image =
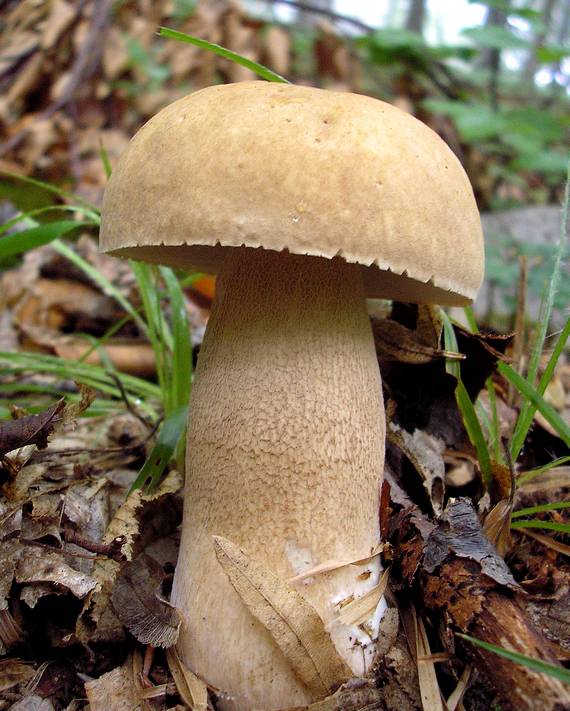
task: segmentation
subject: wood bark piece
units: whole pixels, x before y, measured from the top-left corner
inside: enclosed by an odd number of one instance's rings
[[[425,609],[443,614],[452,630],[466,633],[481,640],[532,657],[539,658],[552,664],[558,664],[552,645],[532,623],[516,599],[521,593],[508,568],[483,533],[470,499],[450,500],[439,525],[432,523],[414,507],[401,511],[394,519],[392,525],[392,542],[394,546],[394,579],[399,578],[402,587],[414,586]],[[501,698],[502,708],[535,711],[559,711],[570,707],[570,692],[561,682],[551,677],[530,670],[484,650],[470,646],[464,649],[477,668],[483,670]]]

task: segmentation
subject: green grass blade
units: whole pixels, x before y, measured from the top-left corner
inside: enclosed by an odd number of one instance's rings
[[[188,407],[181,407],[171,412],[161,426],[155,443],[148,457],[131,487],[129,493],[144,487],[149,493],[159,484],[163,473],[173,457],[179,440],[185,430],[188,411]]]
[[[485,485],[489,488],[492,482],[492,470],[489,450],[474,406],[461,379],[460,365],[458,361],[449,359],[446,364],[446,370],[457,378],[457,386],[455,392],[456,399],[469,438],[476,450],[482,475]],[[443,324],[445,351],[458,352],[457,340],[450,320],[445,312],[441,311]]]
[[[568,455],[554,460],[545,465],[536,468],[526,472],[517,479],[517,485],[520,486],[531,480],[533,478],[545,472],[557,467],[562,466],[570,462],[570,455]]]
[[[114,324],[103,334],[97,338],[91,338],[91,344],[83,354],[78,358],[78,362],[86,362],[90,355],[95,351],[101,348],[112,336],[123,328],[127,323],[131,321],[131,315],[127,315]]]
[[[516,529],[522,529],[533,528],[556,531],[557,532],[566,534],[570,534],[570,524],[560,523],[549,521],[544,521],[536,519],[530,519],[528,520],[524,520],[516,521],[511,523],[511,528]]]
[[[70,246],[59,240],[55,240],[52,245],[56,251],[66,258],[81,270],[96,284],[100,287],[105,294],[115,299],[121,306],[133,319],[143,333],[147,334],[147,326],[138,312],[132,305],[112,283],[98,270],[90,264],[73,250]]]
[[[0,260],[15,256],[27,251],[44,245],[52,242],[63,235],[72,231],[80,227],[89,225],[91,223],[67,220],[63,221],[51,222],[5,236],[0,240]]]
[[[0,362],[8,365],[6,372],[13,374],[31,372],[48,373],[64,380],[73,380],[83,383],[117,398],[122,396],[114,380],[105,369],[99,366],[65,359],[59,357],[41,353],[37,353],[0,351]],[[146,400],[160,400],[160,390],[156,385],[146,380],[126,374],[119,374],[119,378],[126,392],[139,400],[136,404],[142,407],[147,407]],[[155,411],[149,404],[147,410]]]
[[[458,381],[456,392],[456,398],[470,440],[476,450],[484,482],[487,488],[491,487],[492,479],[492,474],[491,461],[487,444],[473,404],[462,381]]]
[[[0,236],[7,232],[16,225],[22,222],[30,222],[29,227],[39,227],[41,224],[32,219],[39,215],[55,212],[70,212],[76,214],[81,214],[91,220],[94,225],[100,225],[100,219],[97,214],[83,207],[74,205],[52,205],[39,208],[23,213],[17,215],[0,226]]]
[[[491,447],[495,460],[500,463],[503,462],[503,453],[501,447],[501,428],[498,413],[497,401],[495,389],[492,377],[490,376],[486,381],[486,386],[491,412]]]
[[[173,407],[177,409],[188,404],[190,392],[192,375],[192,353],[191,332],[183,294],[180,284],[173,271],[166,267],[161,267],[160,272],[169,296],[172,326],[173,343],[171,376],[171,400]]]
[[[466,320],[468,326],[472,334],[473,333],[478,333],[479,331],[475,316],[474,311],[472,306],[465,306],[464,309],[464,313]]]
[[[520,376],[514,369],[504,362],[498,363],[498,369],[501,374],[519,390],[519,391],[545,418],[558,434],[565,443],[570,447],[570,427],[555,409],[543,399],[543,398],[528,381]],[[517,439],[517,447],[511,446],[511,451],[518,456],[524,440],[518,445]]]
[[[159,27],[159,34],[160,36],[193,45],[212,52],[218,55],[250,70],[265,80],[273,82],[288,83],[288,80],[264,66],[217,44],[165,27]]]
[[[163,316],[157,286],[153,277],[153,268],[149,265],[141,262],[129,261],[136,278],[148,327],[147,334],[154,352],[157,376],[160,388],[164,411],[167,416],[173,409],[171,405],[170,370],[170,359],[172,352],[172,337]]]
[[[112,171],[112,167],[110,162],[108,152],[101,141],[99,151],[104,170],[107,180],[111,177]]]
[[[553,376],[556,365],[570,336],[570,320],[569,318],[560,334],[544,372],[537,387],[537,391],[538,395],[542,396]],[[536,408],[532,403],[527,403],[521,410],[516,425],[511,446],[512,455],[519,454],[533,419]]]
[[[40,180],[8,171],[0,168],[0,175],[4,175],[10,178],[42,189],[53,194],[55,194],[62,198],[70,200],[75,203],[79,203],[93,212],[98,213],[99,211],[97,206],[91,203],[80,196],[69,192],[54,185]]]
[[[529,515],[546,512],[560,510],[567,508],[570,508],[570,501],[565,501],[561,502],[556,502],[520,509],[512,512],[512,518],[518,518]]]
[[[554,260],[552,273],[549,281],[547,294],[540,320],[540,326],[530,361],[526,380],[533,387],[536,381],[536,377],[544,345],[560,277],[568,230],[568,219],[570,204],[570,160],[568,164],[561,223],[560,236]],[[533,419],[533,406],[537,405],[532,399],[530,403],[523,403],[516,423],[511,446],[511,456],[515,462],[522,448]],[[538,393],[543,394],[544,390]],[[548,380],[544,386],[548,384]]]
[[[547,662],[524,655],[483,641],[464,634],[457,635],[474,645],[505,658],[515,663],[537,672],[556,678],[565,683],[570,683],[570,670],[551,664]]]

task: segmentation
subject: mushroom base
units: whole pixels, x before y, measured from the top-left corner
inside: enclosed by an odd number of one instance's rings
[[[191,400],[187,447],[187,476],[182,539],[172,598],[183,619],[178,648],[186,664],[210,684],[221,689],[222,708],[244,711],[255,708],[276,709],[309,703],[316,700],[300,682],[269,633],[246,608],[215,557],[212,536],[221,535],[234,543],[285,581],[326,561],[352,561],[366,558],[379,541],[378,506],[384,456],[385,423],[380,375],[358,266],[337,258],[330,260],[245,248],[235,251],[218,278],[217,294],[198,362]],[[339,653],[356,675],[364,673],[372,661],[380,613],[372,609],[368,622],[358,627],[343,625],[336,619],[341,601],[361,596],[377,584],[380,572],[378,557],[364,564],[346,566],[293,584],[319,613]]]

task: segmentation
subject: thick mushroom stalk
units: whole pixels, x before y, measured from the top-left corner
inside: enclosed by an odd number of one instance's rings
[[[215,556],[212,536],[224,536],[285,580],[328,560],[355,560],[367,557],[379,541],[378,502],[383,469],[385,425],[380,375],[367,314],[360,268],[339,258],[331,260],[256,249],[233,249],[218,279],[218,290],[198,364],[192,396],[187,446],[187,477],[181,549],[174,582],[173,599],[183,618],[179,649],[186,663],[209,683],[225,691],[225,707],[245,710],[254,708],[275,709],[307,703],[314,700],[293,673],[289,663],[264,627],[251,615],[232,586]],[[321,616],[339,653],[357,675],[372,661],[379,614],[372,614],[367,635],[361,628],[344,626],[335,620],[341,599],[359,597],[379,582],[378,558],[368,563],[346,567],[294,584]]]

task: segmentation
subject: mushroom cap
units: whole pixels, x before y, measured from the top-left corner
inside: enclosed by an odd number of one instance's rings
[[[103,250],[123,257],[216,273],[232,247],[262,248],[327,258],[339,257],[362,266],[366,295],[414,302],[465,305],[474,299],[483,277],[484,259],[481,223],[469,180],[456,156],[436,133],[413,117],[387,103],[365,96],[293,85],[256,81],[210,87],[188,95],[163,109],[138,131],[121,157],[104,193],[100,242]]]

